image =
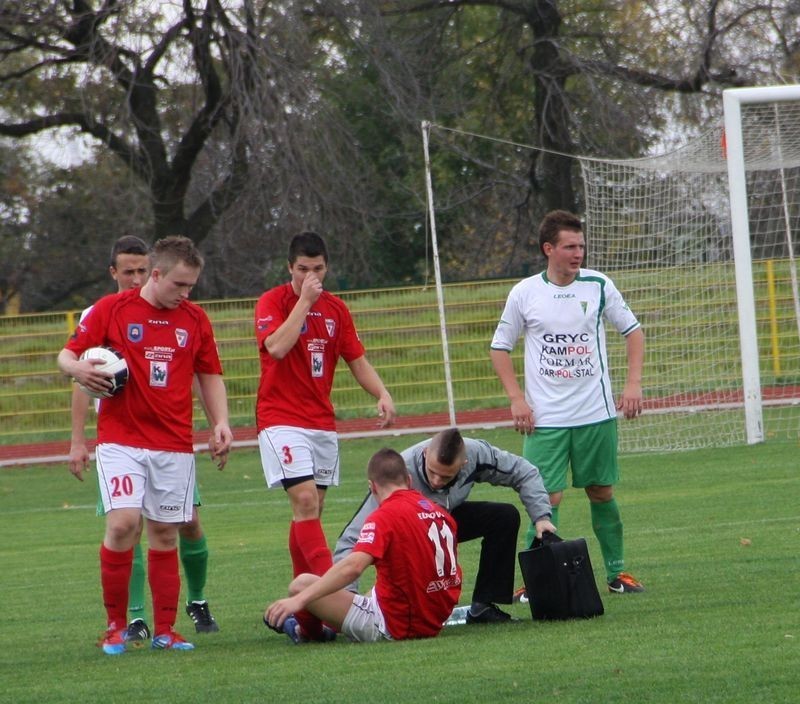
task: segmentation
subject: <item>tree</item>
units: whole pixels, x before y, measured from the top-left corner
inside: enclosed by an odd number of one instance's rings
[[[26,310],[81,309],[101,296],[116,290],[107,270],[112,242],[124,234],[136,235],[148,242],[153,224],[148,216],[148,194],[143,187],[137,188],[125,178],[125,169],[109,154],[100,154],[96,160],[68,168],[40,168],[35,179],[37,198],[26,225],[25,248],[29,264],[20,282],[21,299]]]
[[[30,214],[30,205],[34,197],[30,189],[31,179],[22,151],[12,149],[0,141],[0,258],[5,264],[0,270],[0,314],[4,314],[18,304],[21,285],[31,265],[31,258],[25,240],[25,226]]]
[[[381,26],[365,33],[392,46],[391,60],[401,53],[430,98],[428,115],[437,123],[537,146],[536,150],[483,149],[475,142],[453,139],[440,146],[453,156],[451,165],[439,164],[437,203],[445,212],[445,235],[457,244],[461,261],[450,263],[470,275],[477,273],[473,262],[465,262],[463,244],[472,241],[495,261],[480,257],[481,271],[507,272],[502,262],[516,258],[543,211],[559,207],[581,211],[580,178],[573,155],[636,157],[700,128],[708,117],[721,114],[720,92],[725,87],[797,80],[798,8],[792,1],[767,3],[682,0],[611,2],[596,0],[394,0],[379,3],[380,15],[366,11],[370,3],[362,0],[360,12]],[[395,79],[383,52],[370,46],[373,60],[381,61],[386,83],[405,81],[408,70]],[[420,57],[447,55],[450,63],[419,61]],[[451,207],[460,211],[455,229],[449,232]],[[442,50],[440,55],[423,47],[433,37]],[[427,29],[409,37],[408,27],[421,27],[427,21]],[[519,106],[501,114],[497,106]],[[492,129],[475,129],[481,122]]]
[[[253,102],[246,99],[254,71],[253,17],[245,11],[242,23],[218,3],[210,1],[197,11],[189,1],[170,17],[160,14],[158,5],[110,1],[94,4],[86,0],[69,2],[5,2],[0,10],[0,52],[15,60],[16,67],[0,75],[0,83],[16,92],[22,100],[4,108],[19,119],[0,122],[0,134],[18,138],[62,126],[73,126],[97,139],[115,154],[149,188],[156,236],[182,232],[199,242],[206,238],[219,216],[235,201],[248,177],[247,135],[240,125],[252,115]],[[194,169],[211,137],[226,140],[229,151],[224,175],[188,209],[187,200]],[[33,79],[46,80],[55,89],[32,105],[23,92]],[[175,96],[188,90],[193,91],[193,111],[183,116],[176,109],[186,104]]]
[[[287,236],[300,229],[317,229],[329,239],[338,287],[386,285],[422,279],[428,258],[420,136],[421,120],[539,147],[535,151],[441,137],[433,156],[437,182],[437,209],[446,267],[457,278],[509,274],[529,248],[530,233],[542,212],[555,206],[580,210],[580,180],[572,154],[637,157],[719,113],[719,90],[730,85],[798,80],[798,3],[715,0],[278,0],[272,2],[201,0],[161,3],[139,0],[5,0],[0,7],[0,134],[19,139],[66,126],[92,138],[99,147],[88,159],[98,165],[103,152],[114,156],[124,170],[102,168],[114,190],[136,182],[131,198],[146,193],[151,214],[141,220],[152,238],[181,231],[201,243],[208,263],[197,294],[206,297],[253,295],[284,277]],[[30,222],[55,237],[38,202],[68,214],[70,198],[80,199],[83,186],[33,192]],[[76,228],[71,236],[94,242],[94,235]],[[23,239],[35,234],[14,223]]]

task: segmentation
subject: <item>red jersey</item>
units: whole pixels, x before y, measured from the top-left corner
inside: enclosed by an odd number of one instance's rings
[[[266,291],[258,300],[255,310],[255,332],[258,345],[261,369],[256,408],[257,430],[277,425],[286,425],[316,430],[335,430],[334,410],[330,398],[336,367],[340,356],[348,363],[362,356],[365,352],[346,304],[338,297],[324,291],[308,312],[297,342],[282,360],[275,359],[265,350],[264,341],[284,323],[299,299],[291,286],[291,282]]]
[[[204,311],[194,303],[183,301],[177,309],[156,308],[140,296],[142,289],[136,288],[107,296],[97,302],[67,343],[66,348],[79,355],[92,346],[109,345],[125,356],[129,370],[129,379],[125,388],[118,394],[102,401],[98,418],[98,441],[154,450],[193,452],[192,416],[192,384],[195,373],[223,374],[210,321]]]
[[[448,512],[413,489],[395,491],[367,517],[353,551],[368,553],[374,558],[377,575],[375,593],[389,632],[393,639],[430,637],[438,634],[460,597],[462,580],[461,569],[457,562],[456,522]]]

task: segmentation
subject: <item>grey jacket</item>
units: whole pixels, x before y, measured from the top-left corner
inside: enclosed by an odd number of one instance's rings
[[[425,462],[422,450],[429,444],[430,440],[423,441],[401,452],[411,477],[412,487],[437,504],[451,511],[467,500],[475,482],[483,482],[496,486],[508,486],[516,491],[532,522],[551,515],[549,497],[537,468],[525,459],[493,446],[485,441],[465,438],[467,461],[451,483],[443,489],[435,490],[430,487],[424,469]],[[351,551],[359,536],[361,528],[367,517],[378,505],[374,497],[369,493],[362,506],[340,535],[334,551],[334,561],[340,560]]]

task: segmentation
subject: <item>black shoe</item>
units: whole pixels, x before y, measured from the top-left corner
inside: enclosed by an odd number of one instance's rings
[[[275,632],[281,634],[285,633],[283,627],[275,627],[271,625],[267,619],[266,614],[263,617],[263,622],[266,627]]]
[[[151,634],[146,622],[142,618],[138,618],[131,621],[126,628],[124,636],[124,640],[133,648],[143,647],[148,640],[150,640]]]
[[[487,604],[477,613],[473,613],[473,607],[471,607],[466,616],[466,623],[471,624],[505,623],[515,620],[511,615],[503,611],[493,604]]]
[[[186,607],[186,612],[195,624],[196,632],[200,633],[205,632],[218,632],[219,628],[213,616],[211,615],[207,601],[201,602],[190,602]]]

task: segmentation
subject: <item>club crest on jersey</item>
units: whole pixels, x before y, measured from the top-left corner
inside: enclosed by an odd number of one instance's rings
[[[581,301],[580,303],[582,310],[583,313],[586,314],[587,306],[587,302],[585,301]]]
[[[336,322],[332,319],[326,318],[325,323],[326,327],[329,337],[334,337],[336,328]]]
[[[422,499],[418,501],[419,506],[425,511],[432,511],[434,508],[432,504],[429,500],[425,499]]]
[[[180,328],[176,328],[175,333],[177,343],[181,348],[185,348],[187,344],[189,335],[185,329]]]
[[[163,388],[167,386],[168,380],[168,364],[160,361],[150,361],[150,386]]]
[[[304,320],[301,328],[300,333],[302,335],[307,333],[308,329],[307,321]]]
[[[129,341],[136,343],[141,341],[143,336],[143,325],[135,323],[129,323],[127,330],[127,337]]]

